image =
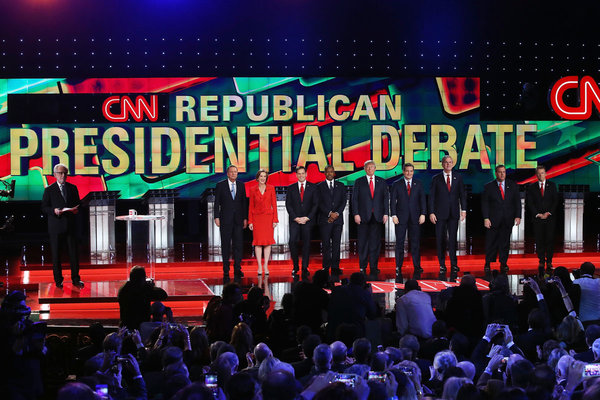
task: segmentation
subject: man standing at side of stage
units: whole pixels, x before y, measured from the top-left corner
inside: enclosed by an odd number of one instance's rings
[[[56,287],[62,289],[64,279],[62,274],[61,259],[61,248],[67,243],[71,272],[71,279],[74,286],[82,289],[84,285],[80,278],[79,271],[78,247],[76,217],[81,203],[77,187],[67,181],[68,169],[64,164],[56,164],[53,169],[56,182],[45,188],[42,200],[42,211],[48,216],[48,229],[52,253],[53,269],[54,279]]]
[[[555,218],[556,211],[558,204],[558,191],[555,183],[546,179],[546,170],[544,166],[538,165],[536,169],[537,182],[529,184],[526,193],[526,204],[532,218],[536,245],[536,251],[539,259],[538,270],[541,277],[544,273],[544,267],[546,267],[546,271],[550,272],[552,268],[552,262],[554,242]]]
[[[445,263],[445,254],[447,245],[451,266],[450,281],[456,280],[459,269],[456,256],[458,223],[466,218],[466,190],[461,175],[453,170],[454,162],[451,156],[447,155],[442,158],[442,163],[443,171],[433,177],[431,184],[429,199],[429,216],[430,220],[435,226],[437,251],[440,268],[439,279],[445,281],[447,278],[447,269]],[[445,238],[448,237],[447,244]]]
[[[341,238],[344,221],[343,214],[347,200],[347,190],[345,185],[335,179],[335,168],[331,165],[325,166],[325,181],[318,184],[319,202],[318,201],[319,213],[318,220],[323,246],[323,269],[329,272],[333,275],[340,276],[342,272],[339,266],[340,260],[340,252]]]
[[[491,276],[490,263],[496,260],[497,254],[500,262],[500,272],[506,274],[509,268],[507,262],[510,245],[510,238],[513,226],[520,224],[521,216],[521,204],[518,186],[514,181],[506,179],[506,169],[504,165],[498,165],[495,169],[496,179],[486,184],[482,196],[482,215],[484,219],[484,225],[487,230],[486,235],[485,244],[486,256],[484,268],[484,272],[488,280]]]
[[[300,166],[296,168],[296,175],[299,182],[291,184],[287,187],[286,198],[286,209],[289,215],[289,245],[293,266],[293,275],[296,276],[299,268],[298,249],[298,242],[302,239],[302,278],[305,279],[309,277],[308,265],[309,265],[310,250],[311,230],[315,221],[317,210],[318,193],[315,185],[306,180],[307,175],[305,166]]]
[[[382,232],[381,234],[382,226],[387,223],[389,212],[389,193],[386,181],[382,178],[375,176],[376,165],[373,160],[368,160],[364,165],[366,176],[356,179],[353,190],[352,197],[352,211],[357,228],[359,260],[359,265],[361,272],[366,273],[367,265],[370,265],[370,272],[373,277],[377,277],[379,272],[378,267],[378,260],[380,251]]]
[[[229,278],[230,260],[230,255],[233,251],[234,267],[234,278],[240,278],[244,276],[241,270],[241,264],[243,248],[243,231],[246,227],[248,222],[248,214],[247,199],[245,189],[245,185],[237,180],[238,174],[238,168],[231,164],[227,169],[227,179],[218,183],[215,188],[214,219],[215,224],[220,228],[222,257],[223,257],[223,272],[224,278]]]
[[[413,279],[417,280],[421,278],[421,274],[423,270],[420,265],[420,246],[421,226],[425,221],[427,212],[424,188],[420,180],[413,179],[414,173],[414,166],[410,163],[406,163],[403,167],[403,177],[400,181],[395,182],[391,191],[391,210],[392,220],[395,225],[396,239],[395,253],[396,261],[396,282],[403,283],[402,270],[404,255],[404,242],[407,230],[409,234],[410,249],[414,268]]]

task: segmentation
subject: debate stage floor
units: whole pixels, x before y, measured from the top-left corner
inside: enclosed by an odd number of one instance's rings
[[[64,268],[65,284],[63,290],[56,288],[53,281],[51,264],[45,263],[18,263],[7,279],[9,288],[25,290],[28,296],[28,304],[39,318],[53,325],[70,325],[83,326],[97,320],[106,325],[118,325],[119,312],[116,298],[118,290],[127,279],[129,269],[134,265],[143,265],[155,279],[157,284],[168,292],[170,298],[165,303],[172,308],[177,321],[190,324],[200,324],[207,301],[215,294],[220,295],[224,286],[221,262],[212,257],[211,261],[171,261],[155,264],[154,269],[146,262],[97,264],[87,262],[81,264],[80,274],[86,285],[80,290],[71,286],[68,268]],[[245,276],[238,282],[246,293],[254,284],[262,287],[271,299],[271,310],[279,307],[283,295],[291,291],[295,282],[291,274],[292,264],[286,254],[276,256],[283,259],[270,261],[270,276],[257,276],[255,259],[244,259],[241,266]],[[394,307],[395,289],[404,287],[394,283],[395,273],[395,260],[389,252],[379,262],[380,273],[377,280],[371,280],[373,291],[382,307],[388,310]],[[512,254],[509,259],[509,281],[512,293],[521,294],[522,288],[518,282],[523,275],[534,275],[537,271],[537,257],[533,254]],[[437,281],[438,263],[435,255],[422,256],[423,279],[420,283],[423,291],[437,292],[456,283]],[[580,253],[556,253],[554,259],[554,267],[563,266],[571,270],[576,269],[586,260],[600,266],[600,252],[584,252]],[[466,273],[470,273],[479,278],[483,276],[484,256],[472,255],[458,256],[460,270],[459,277]],[[355,255],[341,260],[342,280],[358,270],[358,261]],[[321,257],[313,256],[309,268],[311,275],[321,267]],[[407,258],[403,269],[405,280],[412,274],[412,262]],[[487,282],[478,279],[478,287],[482,290],[487,290]],[[498,263],[494,263],[491,269],[498,268]]]

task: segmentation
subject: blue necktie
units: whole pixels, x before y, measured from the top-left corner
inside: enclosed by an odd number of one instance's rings
[[[232,199],[236,200],[235,199],[235,183],[232,183],[231,186],[231,191]]]

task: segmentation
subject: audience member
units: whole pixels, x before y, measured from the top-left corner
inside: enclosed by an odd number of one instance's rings
[[[140,266],[135,266],[130,270],[129,280],[119,290],[117,298],[119,303],[121,325],[131,329],[139,329],[141,322],[150,321],[151,313],[151,301],[164,301],[168,296],[165,290],[155,286],[153,280],[148,281],[146,278],[146,272],[144,267]]]
[[[409,333],[426,340],[432,336],[432,325],[436,320],[435,316],[432,309],[431,298],[428,294],[422,292],[417,280],[409,279],[405,285],[405,294],[400,297],[396,297],[396,325],[398,332],[402,335]]]
[[[600,324],[600,280],[594,278],[595,266],[590,262],[584,262],[580,268],[580,278],[573,281],[573,284],[579,286],[581,291],[581,296],[579,306],[578,315],[581,321],[586,325],[593,324]]]

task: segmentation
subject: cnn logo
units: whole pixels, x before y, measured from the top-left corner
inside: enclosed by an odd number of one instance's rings
[[[158,115],[158,104],[157,95],[151,95],[149,102],[145,97],[140,95],[133,101],[130,97],[125,95],[126,96],[111,96],[106,99],[103,104],[102,109],[103,114],[106,119],[112,122],[124,122],[131,118],[136,122],[140,122],[145,118],[153,122],[157,121]],[[114,113],[110,108],[117,105],[119,106],[118,113]]]
[[[573,120],[584,120],[590,118],[592,111],[592,103],[597,111],[600,110],[600,89],[594,79],[589,76],[583,76],[580,81],[577,76],[567,76],[559,80],[553,85],[550,95],[550,100],[551,106],[555,113],[564,119]],[[564,101],[566,91],[573,89],[578,90],[579,106],[568,106]]]

